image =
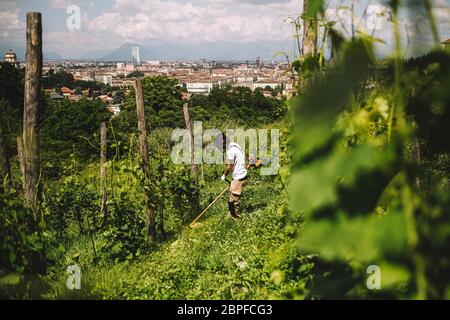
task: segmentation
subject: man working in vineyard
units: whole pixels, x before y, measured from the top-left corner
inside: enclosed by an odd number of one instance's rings
[[[226,169],[224,174],[222,175],[221,180],[225,181],[227,176],[231,173],[233,179],[230,185],[230,194],[228,204],[229,215],[234,219],[239,218],[240,212],[240,202],[243,190],[247,181],[247,170],[245,164],[245,157],[243,149],[238,144],[233,142],[225,135],[219,135],[216,140],[216,145],[220,151],[226,151]]]

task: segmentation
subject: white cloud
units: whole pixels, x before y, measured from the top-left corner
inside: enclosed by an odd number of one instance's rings
[[[290,37],[290,30],[288,25],[284,25],[280,14],[287,11],[278,11],[263,5],[255,5],[256,1],[247,1],[242,3],[235,0],[221,1],[204,1],[194,0],[190,2],[151,0],[116,0],[112,9],[87,22],[85,28],[91,32],[107,32],[127,41],[140,41],[157,39],[161,41],[187,41],[191,42],[208,41],[250,41],[286,39]],[[272,0],[265,3],[276,3],[284,9],[297,5],[298,1],[292,1]]]
[[[117,47],[126,42],[134,42],[146,45],[156,42],[199,43],[207,41],[229,41],[258,42],[293,39],[293,27],[284,19],[289,15],[294,16],[302,12],[303,0],[112,0],[95,2],[90,0],[47,0],[48,6],[52,8],[66,9],[71,3],[80,4],[82,8],[82,31],[68,31],[63,23],[58,27],[49,21],[44,36],[48,51],[57,51],[63,55],[66,51],[72,56],[86,51]],[[356,1],[354,23],[357,30],[370,33],[375,27],[375,35],[389,43],[386,47],[390,47],[392,26],[382,12],[387,9],[380,0],[370,1]],[[25,23],[25,12],[17,10],[17,2],[10,0],[0,0],[0,41],[23,43]],[[337,21],[337,28],[349,37],[351,18],[348,9],[339,9],[340,6],[348,6],[351,0],[329,0],[326,15],[329,19]],[[450,27],[450,11],[449,0],[433,0],[433,5],[438,27],[442,38],[448,38]],[[428,31],[426,24],[416,16],[407,18],[402,16],[402,31],[407,24],[410,28],[409,35],[414,36],[418,34],[412,27]],[[373,20],[367,21],[368,16],[372,16]],[[366,16],[361,14],[367,8]],[[107,8],[102,12],[98,13],[101,8]]]
[[[49,7],[60,9],[65,9],[71,5],[71,1],[67,0],[50,0],[48,1]]]
[[[25,33],[25,23],[21,21],[19,17],[20,11],[17,9],[11,10],[0,11],[0,42],[6,41],[14,43],[19,43],[23,39],[24,41]]]
[[[94,15],[88,10],[83,13],[81,31],[71,31],[64,29],[47,33],[45,40],[46,50],[59,52],[62,56],[75,56],[83,54],[87,50],[99,50],[107,48],[115,49],[125,42],[139,43],[145,45],[164,42],[188,43],[200,43],[212,41],[237,41],[250,42],[292,39],[292,30],[288,23],[283,21],[287,14],[300,13],[302,6],[302,0],[270,0],[262,1],[246,0],[242,1],[234,0],[192,0],[188,1],[172,0],[114,0],[112,7],[98,15]]]

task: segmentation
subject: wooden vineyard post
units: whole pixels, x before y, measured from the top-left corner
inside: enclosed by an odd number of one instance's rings
[[[17,139],[17,145],[18,159],[19,163],[20,171],[22,178],[25,176],[25,165],[23,159],[23,149],[22,136],[18,136]],[[23,178],[22,180],[22,186],[23,184]]]
[[[102,122],[100,126],[101,145],[100,156],[100,164],[101,186],[102,201],[101,204],[101,212],[103,219],[103,224],[106,225],[108,221],[107,200],[107,170],[106,166],[107,158],[107,126],[106,122]]]
[[[195,160],[195,148],[193,128],[192,128],[190,119],[188,103],[184,103],[183,107],[186,129],[188,133],[189,137],[189,150],[191,157],[191,173],[193,186],[192,190],[193,194],[192,208],[193,212],[197,213],[199,209],[200,198],[199,197],[199,184],[196,167]],[[202,168],[203,170],[203,165]]]
[[[202,161],[201,168],[201,181],[203,182],[205,181],[204,172],[204,165]]]
[[[10,167],[9,158],[7,152],[7,141],[5,132],[2,129],[2,125],[0,122],[0,184],[4,184],[3,183],[6,178],[6,182],[8,186],[11,184]]]
[[[146,181],[146,183],[150,183],[150,166],[148,146],[147,133],[145,117],[144,104],[142,90],[142,79],[137,79],[134,83],[136,102],[137,114],[139,137],[139,151],[141,159],[142,165]],[[155,219],[153,207],[149,193],[147,190],[145,194],[146,200],[147,221],[149,242],[153,244],[156,240],[156,236]]]
[[[317,20],[313,17],[305,16],[304,20],[303,41],[303,58],[316,54],[317,50]],[[309,0],[305,0],[303,3],[304,14],[309,14],[309,9],[311,1]]]
[[[27,203],[32,209],[35,221],[39,221],[39,193],[38,189],[40,157],[39,150],[39,125],[38,123],[39,113],[42,67],[42,28],[41,13],[32,12],[27,14],[27,20],[26,39],[27,43],[26,50],[26,64],[25,79],[24,102],[22,142],[21,140],[22,151],[21,158],[23,162],[23,175],[24,196]]]
[[[412,150],[412,159],[414,163],[418,166],[421,166],[421,147],[420,142],[417,136],[418,135],[413,135],[412,140],[412,146],[411,144]],[[421,184],[421,180],[419,176],[420,175],[415,175],[415,182],[417,190],[420,191]],[[412,128],[417,131],[417,123],[413,119],[412,124]]]
[[[186,128],[187,132],[188,132],[190,145],[189,150],[191,157],[191,169],[192,176],[196,181],[196,171],[195,158],[194,149],[195,151],[194,144],[194,139],[193,132],[191,124],[189,112],[188,103],[183,104],[183,110]]]

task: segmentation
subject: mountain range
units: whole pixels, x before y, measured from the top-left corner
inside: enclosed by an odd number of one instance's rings
[[[64,58],[60,56],[60,55],[54,52],[49,52],[43,51],[43,56],[44,60],[60,60]],[[23,61],[25,57],[25,48],[15,47],[12,48],[17,55],[18,60]],[[0,45],[0,60],[3,60],[4,56],[9,50],[12,47],[8,46]]]
[[[138,45],[140,49],[141,60],[196,60],[200,59],[215,60],[254,60],[258,57],[264,60],[270,60],[274,59],[274,54],[278,51],[293,52],[293,43],[286,41],[277,41],[275,42],[255,42],[251,43],[235,42],[211,42],[200,44],[183,45],[174,43],[164,43],[152,46],[146,46],[130,43],[126,43],[119,48],[105,55],[96,54],[91,52],[83,56],[83,58],[94,57],[99,60],[126,61],[131,60],[131,48]]]
[[[87,52],[81,56],[75,57],[62,57],[56,53],[44,51],[44,59],[49,60],[69,59],[107,61],[131,61],[131,48],[135,46],[140,46],[141,61],[158,60],[177,60],[182,61],[203,59],[221,61],[240,60],[238,61],[254,60],[258,57],[264,60],[276,60],[282,58],[274,58],[275,52],[282,51],[292,54],[294,47],[293,41],[242,42],[231,42],[219,41],[217,42],[209,42],[201,44],[193,44],[185,45],[174,43],[161,43],[150,45],[144,45],[133,43],[126,43],[114,50],[100,50]],[[13,48],[20,60],[24,60],[25,48]],[[10,48],[0,45],[0,56],[3,56]]]

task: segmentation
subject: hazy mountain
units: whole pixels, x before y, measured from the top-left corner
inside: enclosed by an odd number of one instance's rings
[[[171,43],[164,43],[152,46],[145,46],[136,44],[126,43],[119,48],[108,54],[98,58],[98,54],[92,54],[91,59],[119,61],[131,61],[131,48],[138,45],[140,49],[141,60],[195,60],[204,58],[210,60],[254,60],[259,56],[263,59],[268,60],[273,59],[274,54],[278,51],[286,51],[290,54],[293,50],[293,43],[288,41],[278,41],[276,42],[258,42],[252,43],[230,42],[211,42],[202,44],[188,45],[183,45]],[[82,56],[87,58],[86,54]]]
[[[258,56],[265,60],[272,60],[274,55],[278,51],[285,51],[292,55],[294,45],[293,41],[250,42],[249,43],[237,42],[211,42],[200,44],[183,45],[175,43],[161,43],[150,45],[143,45],[131,43],[126,43],[117,49],[112,51],[107,49],[87,52],[76,59],[85,60],[118,61],[131,61],[131,48],[134,46],[140,46],[141,61],[152,60],[196,60],[200,59],[217,60],[255,60]],[[53,52],[44,52],[44,59],[49,60],[67,59],[76,57],[62,57],[58,54]],[[25,49],[14,47],[13,49],[17,54],[19,60],[24,60],[25,53]],[[10,48],[4,45],[0,45],[0,60],[3,60],[4,55]]]
[[[126,43],[117,49],[113,51],[109,51],[105,53],[101,56],[96,59],[101,60],[108,60],[117,61],[115,60],[131,61],[131,53],[132,49],[131,48],[135,46],[139,46],[141,47],[140,51],[141,57],[142,60],[143,51],[144,47],[141,46],[136,44],[128,43]]]
[[[82,56],[78,57],[78,59],[83,60],[104,60],[103,58],[110,54],[111,53],[111,49],[105,49],[103,50],[89,51],[83,54]],[[130,48],[130,54],[129,54],[131,57],[131,50]]]
[[[43,52],[43,56],[44,60],[59,60],[63,59],[60,55],[54,52]],[[21,48],[13,47],[13,51],[16,53],[18,60],[23,61],[25,60],[25,48]],[[4,58],[5,54],[9,51],[10,47],[2,46],[0,46],[0,60],[4,60]]]
[[[62,60],[63,58],[58,54],[54,52],[44,52],[43,55],[44,60]]]

